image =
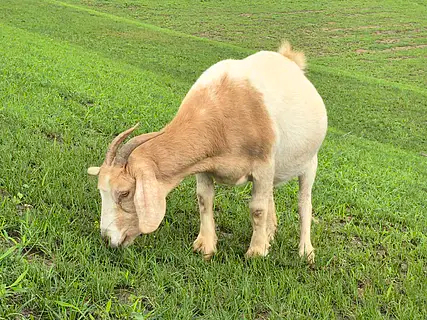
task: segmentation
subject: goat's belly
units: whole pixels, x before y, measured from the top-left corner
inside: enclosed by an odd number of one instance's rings
[[[288,171],[284,172],[276,173],[274,177],[274,185],[276,186],[287,182],[293,178],[298,176],[302,173],[298,171]]]
[[[250,179],[252,179],[250,175],[236,176],[222,176],[214,174],[212,174],[212,176],[216,182],[220,184],[231,185],[240,185],[245,183],[252,180]]]
[[[299,123],[295,121],[293,125],[295,129],[292,131],[288,129],[286,130],[280,130],[283,134],[282,138],[279,143],[275,147],[274,153],[275,163],[275,167],[274,184],[276,185],[285,182],[306,172],[307,168],[312,166],[312,161],[316,156],[326,134],[327,122],[325,114],[318,120],[312,120],[311,123],[316,125],[307,126],[303,123]],[[292,139],[286,137],[288,137],[295,137]],[[284,124],[282,127],[286,127]]]
[[[305,172],[310,165],[317,153],[317,149],[313,151],[309,152],[308,151],[298,157],[292,157],[288,154],[285,155],[281,154],[277,154],[275,160],[275,164],[274,185],[278,185],[286,182],[294,178],[299,176]]]

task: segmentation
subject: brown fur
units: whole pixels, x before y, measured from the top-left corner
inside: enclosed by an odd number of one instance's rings
[[[254,163],[267,161],[270,157],[274,140],[274,134],[271,121],[262,100],[262,95],[253,88],[248,82],[232,80],[225,75],[210,87],[193,88],[184,99],[178,113],[171,123],[164,129],[164,134],[144,144],[133,152],[129,160],[129,164],[140,162],[140,158],[145,158],[154,164],[157,170],[158,179],[163,181],[174,180],[178,182],[187,175],[199,172],[208,172],[215,176],[220,182],[233,183],[243,176],[251,174],[251,170]]]
[[[302,52],[293,51],[289,43],[284,42],[279,50],[279,54],[265,51],[257,53],[240,61],[232,60],[223,61],[209,69],[201,76],[184,99],[176,116],[161,132],[142,135],[134,138],[116,154],[117,139],[125,139],[136,127],[132,128],[119,135],[110,145],[108,158],[116,157],[115,162],[107,161],[100,167],[88,167],[88,174],[99,175],[99,187],[103,201],[100,226],[102,235],[109,237],[112,247],[130,244],[137,235],[154,232],[160,226],[166,211],[166,196],[182,179],[191,174],[196,174],[198,199],[200,208],[200,231],[193,245],[193,249],[202,252],[205,258],[209,258],[216,250],[217,239],[213,214],[214,188],[213,178],[222,183],[237,184],[252,180],[252,194],[249,206],[252,218],[253,233],[246,256],[266,256],[277,226],[272,184],[286,181],[297,175],[300,181],[299,208],[301,226],[299,254],[304,255],[312,262],[314,255],[310,237],[311,215],[311,190],[317,170],[317,152],[326,134],[327,118],[322,99],[301,72],[305,67],[305,58]]]

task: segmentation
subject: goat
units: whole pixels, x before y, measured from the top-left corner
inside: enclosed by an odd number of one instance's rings
[[[276,231],[277,223],[273,193],[273,187],[294,177],[299,178],[300,256],[306,256],[310,263],[314,261],[314,251],[310,237],[312,215],[311,194],[317,168],[317,154],[327,132],[327,116],[323,100],[304,73],[305,57],[302,52],[293,51],[289,43],[284,41],[278,52],[261,51],[241,60],[223,60],[208,68],[193,85],[183,100],[175,117],[162,130],[137,136],[131,139],[117,152],[118,147],[132,132],[136,127],[131,128],[118,135],[109,146],[102,167],[90,167],[87,173],[98,176],[98,186],[102,199],[101,234],[108,237],[113,247],[130,245],[138,235],[151,233],[158,228],[165,215],[167,194],[187,176],[195,174],[197,183],[197,195],[200,214],[200,231],[193,245],[194,251],[200,251],[207,260],[215,253],[217,240],[213,212],[214,182],[236,185],[252,181],[252,194],[249,206],[253,231],[251,241],[245,256],[266,256]]]

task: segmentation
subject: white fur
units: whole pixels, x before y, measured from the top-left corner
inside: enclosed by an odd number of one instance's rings
[[[101,218],[100,224],[101,234],[110,237],[110,242],[112,246],[118,246],[122,240],[122,236],[121,232],[118,228],[116,222],[116,205],[112,197],[110,190],[100,190],[101,197],[102,201]],[[109,178],[108,175],[106,178],[107,180],[105,185],[109,186],[108,182]]]
[[[209,86],[225,75],[236,80],[247,80],[263,95],[264,103],[272,121],[276,139],[273,152],[275,162],[274,183],[279,184],[287,181],[294,177],[298,176],[305,171],[316,154],[325,136],[327,127],[327,116],[323,101],[312,83],[305,77],[304,73],[295,62],[276,52],[266,51],[261,51],[241,60],[223,60],[213,65],[204,72],[195,83],[191,89],[204,86]],[[245,182],[244,177],[236,184]]]
[[[279,184],[303,173],[316,154],[325,136],[327,127],[327,117],[323,101],[317,91],[298,66],[292,61],[275,52],[261,51],[242,60],[242,69],[252,71],[247,75],[250,82],[263,96],[265,105],[273,123],[276,139],[273,154],[275,161],[275,169],[274,180],[275,184]]]
[[[227,60],[223,60],[213,65],[203,72],[193,85],[191,90],[190,91],[194,88],[198,87],[202,87],[211,86],[213,80],[220,79],[225,73],[229,73],[229,69],[239,60],[235,60],[229,59]]]
[[[226,74],[231,79],[248,80],[255,89],[262,94],[265,106],[272,122],[275,139],[269,166],[255,168],[251,174],[254,176],[254,187],[250,204],[252,215],[253,232],[251,244],[246,255],[266,255],[276,228],[277,222],[275,215],[274,202],[271,187],[284,182],[298,175],[300,184],[299,197],[299,212],[301,225],[299,251],[300,256],[306,255],[310,262],[314,262],[314,251],[310,237],[311,216],[312,212],[311,199],[311,191],[317,168],[317,153],[325,137],[327,128],[327,115],[323,100],[297,63],[277,52],[261,51],[242,60],[227,60],[217,63],[206,71],[196,82],[193,87],[210,85]],[[204,234],[205,244],[201,242],[201,235],[195,242],[195,248],[201,248],[208,243],[216,243],[215,233],[211,230],[209,238]],[[198,178],[198,189],[202,198],[209,198],[212,196],[203,193],[207,181]],[[204,229],[212,229],[213,222],[206,222],[202,214],[200,235]],[[201,250],[208,256],[212,250]],[[236,184],[246,182],[244,176]]]
[[[299,250],[300,255],[307,255],[309,261],[313,261],[314,255],[310,237],[311,213],[311,191],[317,168],[317,154],[326,134],[327,126],[327,118],[325,106],[319,94],[304,74],[305,59],[303,54],[293,51],[288,43],[281,47],[280,52],[261,51],[241,60],[225,60],[217,63],[205,71],[190,89],[188,96],[201,88],[207,88],[211,99],[216,99],[218,94],[218,81],[226,75],[235,84],[242,83],[242,88],[249,83],[257,92],[254,96],[259,97],[258,92],[262,95],[264,105],[269,116],[274,134],[273,147],[269,158],[262,161],[251,161],[251,165],[238,175],[228,168],[222,172],[200,172],[195,169],[193,173],[197,173],[197,191],[199,199],[201,224],[199,234],[194,244],[194,249],[202,251],[205,257],[210,257],[216,250],[216,239],[213,211],[214,190],[212,176],[214,174],[233,184],[245,183],[249,178],[253,182],[252,197],[249,205],[251,213],[253,232],[247,256],[267,255],[277,224],[272,187],[295,177],[299,177],[299,199],[298,208],[301,226]],[[145,234],[154,231],[160,223],[165,211],[165,196],[173,186],[161,188],[154,177],[151,182],[144,178],[144,188],[137,183],[136,198],[144,193],[144,200],[135,204],[138,214],[140,231]],[[124,241],[115,221],[117,208],[111,195],[112,190],[100,190],[102,199],[101,231],[110,237],[113,247]],[[242,124],[235,118],[237,129],[230,134],[244,135],[247,130],[248,123]],[[197,102],[197,106],[192,107],[191,112],[198,112],[200,117],[206,114],[211,115],[202,103]],[[177,172],[175,177],[178,183],[186,174],[191,174],[191,169],[185,167],[187,173]],[[264,120],[256,125],[268,126],[269,122]],[[108,174],[102,185],[109,187]],[[87,172],[96,174],[99,170],[91,169]],[[219,155],[215,161],[224,160]],[[225,103],[221,108],[229,108]],[[234,108],[246,108],[241,105]],[[146,175],[151,171],[144,170]],[[227,157],[226,151],[222,156]]]

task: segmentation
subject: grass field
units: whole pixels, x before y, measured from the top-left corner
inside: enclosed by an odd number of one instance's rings
[[[71,0],[1,0],[0,10],[0,319],[412,319],[427,318],[427,47],[426,3],[422,1],[384,1],[379,4],[360,0],[349,2],[336,1],[288,3],[268,1],[255,3],[203,1]],[[298,257],[299,226],[297,208],[297,181],[292,181],[275,191],[279,225],[277,237],[267,258],[247,260],[243,256],[250,241],[251,229],[247,206],[251,186],[236,188],[217,186],[215,212],[219,238],[217,255],[208,263],[190,249],[199,225],[194,178],[188,178],[169,195],[166,217],[158,231],[138,239],[134,245],[124,250],[107,248],[99,235],[100,199],[94,179],[87,176],[86,167],[101,164],[108,144],[115,135],[139,121],[138,133],[158,130],[172,119],[183,97],[203,70],[221,59],[245,57],[259,49],[275,50],[282,38],[288,39],[309,57],[308,76],[325,100],[330,124],[327,138],[321,150],[318,176],[314,186],[312,240],[316,250],[316,264],[312,267]]]

